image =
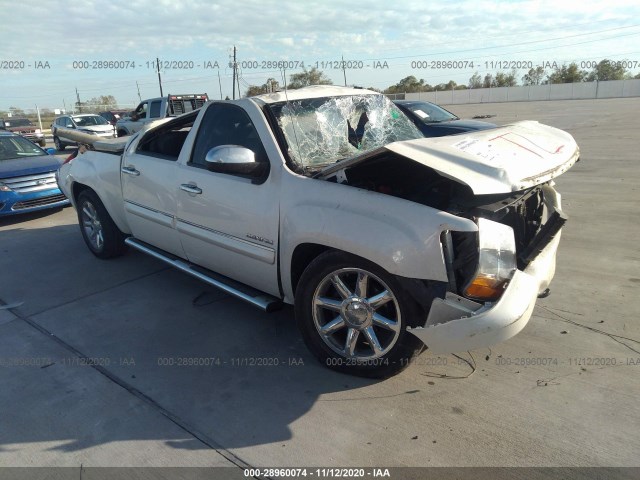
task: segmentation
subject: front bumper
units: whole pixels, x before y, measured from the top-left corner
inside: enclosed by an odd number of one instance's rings
[[[0,196],[0,217],[32,212],[52,208],[59,208],[68,205],[69,201],[58,188],[24,194],[13,192],[3,192]]]
[[[504,341],[514,336],[524,328],[531,317],[538,295],[548,287],[555,273],[556,255],[561,235],[559,231],[546,246],[528,265],[524,270],[517,270],[500,299],[495,303],[477,303],[450,293],[443,299],[439,298],[434,300],[424,327],[411,328],[407,330],[420,339],[432,353],[441,354],[458,352],[487,347]],[[546,206],[560,210],[560,196],[550,187],[545,197],[551,199]]]
[[[44,134],[40,133],[20,133],[21,136],[29,140],[34,143],[39,144],[45,142],[45,139]]]

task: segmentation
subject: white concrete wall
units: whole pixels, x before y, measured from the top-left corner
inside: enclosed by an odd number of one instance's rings
[[[586,82],[567,84],[539,85],[530,86],[487,88],[462,90],[410,93],[405,94],[406,100],[426,100],[434,103],[447,104],[490,103],[497,102],[552,100],[579,99],[611,98],[618,97],[635,97],[640,96],[640,79],[594,82]]]

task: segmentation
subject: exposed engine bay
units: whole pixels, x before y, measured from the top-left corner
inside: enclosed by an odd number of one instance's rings
[[[512,227],[515,240],[517,267],[523,270],[532,258],[552,239],[566,221],[566,216],[546,210],[544,194],[545,184],[515,192],[486,195],[475,195],[470,188],[406,157],[388,151],[374,155],[367,159],[333,172],[326,180],[401,198],[473,220],[483,218]],[[450,253],[451,274],[452,278],[450,288],[454,292],[462,293],[464,285],[473,277],[478,263],[478,232],[450,232],[450,237],[442,239],[445,256]]]

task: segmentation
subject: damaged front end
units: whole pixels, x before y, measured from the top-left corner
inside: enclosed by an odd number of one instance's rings
[[[449,353],[490,346],[516,335],[530,319],[537,297],[546,290],[555,272],[555,259],[562,227],[567,219],[561,209],[561,200],[552,179],[563,173],[579,160],[579,149],[570,134],[532,121],[462,135],[422,139],[411,123],[382,96],[364,95],[333,98],[323,98],[272,105],[292,169],[306,176],[400,198],[473,221],[478,229],[472,232],[451,231],[439,225],[443,262],[448,278],[448,291],[431,300],[424,326],[408,329],[435,353]]]
[[[478,226],[478,232],[443,232],[441,240],[449,279],[449,290],[443,298],[438,298],[433,301],[424,326],[410,331],[423,341],[433,353],[448,353],[490,346],[510,338],[522,330],[530,318],[538,296],[547,289],[555,273],[555,258],[560,238],[560,231],[568,217],[561,211],[560,196],[550,183],[503,198],[499,201],[470,207],[469,213]]]

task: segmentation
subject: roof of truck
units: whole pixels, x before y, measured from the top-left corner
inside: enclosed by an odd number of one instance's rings
[[[343,96],[362,95],[373,94],[377,95],[378,93],[370,90],[358,88],[347,87],[328,85],[314,85],[297,89],[287,90],[269,94],[259,95],[251,98],[259,99],[267,104],[296,100],[316,98]]]

